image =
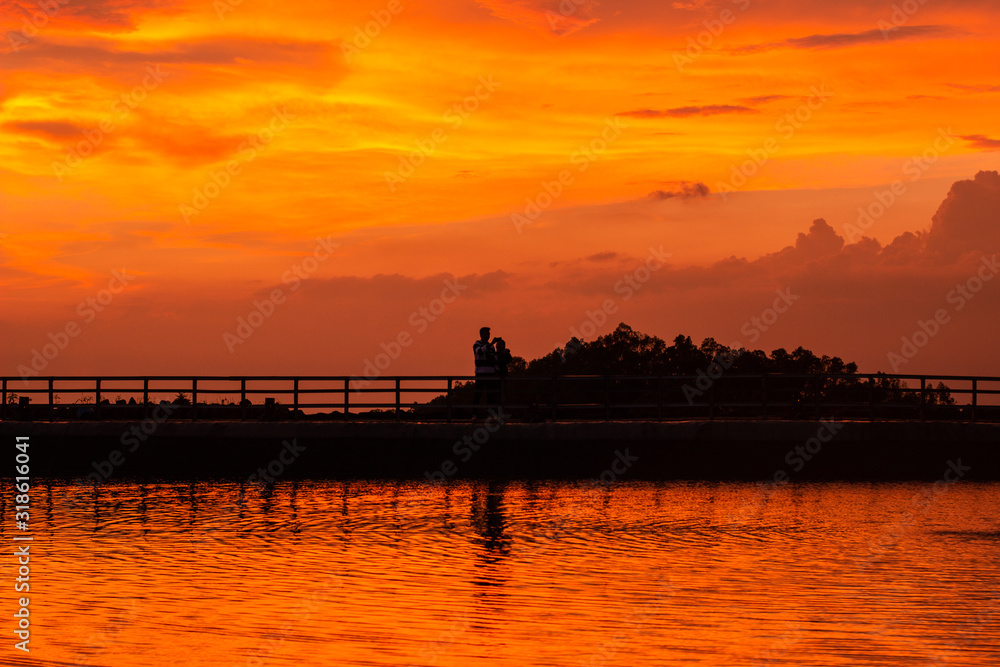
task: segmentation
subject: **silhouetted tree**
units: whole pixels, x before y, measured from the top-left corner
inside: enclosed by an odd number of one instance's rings
[[[866,406],[890,403],[914,406],[921,405],[920,392],[907,387],[901,380],[875,373],[872,382],[858,372],[857,364],[835,356],[819,356],[800,346],[791,351],[779,347],[768,354],[762,350],[734,349],[708,337],[697,347],[689,336],[677,335],[670,346],[661,338],[636,331],[622,322],[615,330],[592,341],[571,338],[564,346],[531,361],[516,356],[509,367],[511,377],[520,380],[509,384],[508,402],[544,406],[550,402],[558,385],[557,402],[602,404],[610,390],[621,402],[646,404],[658,400],[663,391],[678,395],[697,378],[711,387],[699,392],[695,404],[706,408],[710,397],[720,405],[739,403],[760,405],[765,397],[765,387],[760,378],[745,376],[774,375],[766,384],[766,398],[771,404],[791,406],[789,415],[814,414],[820,405],[849,404],[860,410]],[[625,382],[612,386],[591,381],[553,384],[552,378],[567,376],[638,376],[664,378],[656,382]],[[925,406],[951,406],[955,404],[946,385],[940,384],[925,391]],[[456,393],[457,403],[463,404],[468,387],[459,386]],[[443,404],[443,399],[435,399],[432,404]]]

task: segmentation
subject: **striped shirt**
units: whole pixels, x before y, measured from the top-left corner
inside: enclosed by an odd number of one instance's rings
[[[475,375],[495,375],[496,371],[496,354],[494,346],[490,343],[479,340],[475,342],[473,346],[475,361]]]

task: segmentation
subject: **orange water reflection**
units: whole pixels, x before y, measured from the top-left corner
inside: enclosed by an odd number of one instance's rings
[[[61,665],[719,665],[788,664],[833,665],[994,664],[1000,661],[1000,523],[995,513],[1000,485],[959,483],[930,496],[924,484],[798,484],[766,491],[750,484],[625,484],[609,488],[563,483],[540,484],[288,483],[269,489],[245,484],[116,484],[94,491],[68,486],[37,487],[35,494],[31,605],[34,631],[30,661],[19,661],[10,640],[4,650],[6,664]],[[3,507],[4,540],[10,541],[10,500]]]

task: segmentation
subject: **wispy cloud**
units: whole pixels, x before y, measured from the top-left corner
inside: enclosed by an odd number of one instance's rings
[[[659,189],[652,192],[647,196],[651,199],[662,200],[677,198],[686,199],[707,197],[710,193],[709,187],[705,184],[701,182],[693,182],[681,181],[675,188],[667,190]]]
[[[693,116],[705,116],[723,114],[760,113],[757,109],[748,106],[727,104],[721,105],[687,106],[661,110],[649,109],[643,109],[620,113],[617,115],[638,118],[650,118],[673,117],[679,118]]]
[[[782,41],[743,46],[733,49],[732,53],[753,53],[785,48],[798,49],[834,49],[874,43],[883,43],[887,41],[927,39],[958,36],[965,33],[950,26],[938,25],[919,25],[915,26],[901,26],[889,31],[874,29],[853,33],[816,34],[803,37],[791,38]]]
[[[980,84],[976,85],[954,84],[945,84],[950,87],[969,92],[1000,92],[1000,85],[996,85]]]
[[[478,0],[479,4],[488,9],[496,17],[529,27],[546,31],[554,35],[565,35],[582,29],[601,20],[593,15],[598,3],[593,0],[577,0],[561,2],[554,0]]]
[[[0,128],[11,131],[53,139],[61,140],[73,137],[79,137],[83,129],[73,123],[62,121],[11,121],[3,124]]]
[[[789,99],[793,96],[786,95],[773,94],[769,95],[763,95],[744,98],[740,98],[738,101],[745,104],[752,105],[764,104],[780,100]]]
[[[969,146],[981,150],[1000,150],[1000,139],[995,139],[987,137],[984,135],[961,135],[960,138],[968,142]]]

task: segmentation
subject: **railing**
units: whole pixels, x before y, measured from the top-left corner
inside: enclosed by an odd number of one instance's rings
[[[571,420],[772,419],[839,417],[858,419],[945,419],[967,421],[1000,421],[1000,377],[940,375],[724,374],[713,377],[702,375],[508,377],[485,388],[491,396],[478,395],[473,376],[391,376],[369,379],[346,376],[99,376],[3,377],[0,419],[131,419],[150,416],[157,406],[166,406],[171,418],[206,419],[383,418],[451,421],[499,405],[516,420],[567,419]],[[180,393],[190,394],[189,405],[175,400]],[[944,383],[954,405],[934,383]],[[70,403],[62,401],[64,395],[79,397]],[[263,403],[250,400],[264,396]],[[373,401],[376,395],[389,400]]]

